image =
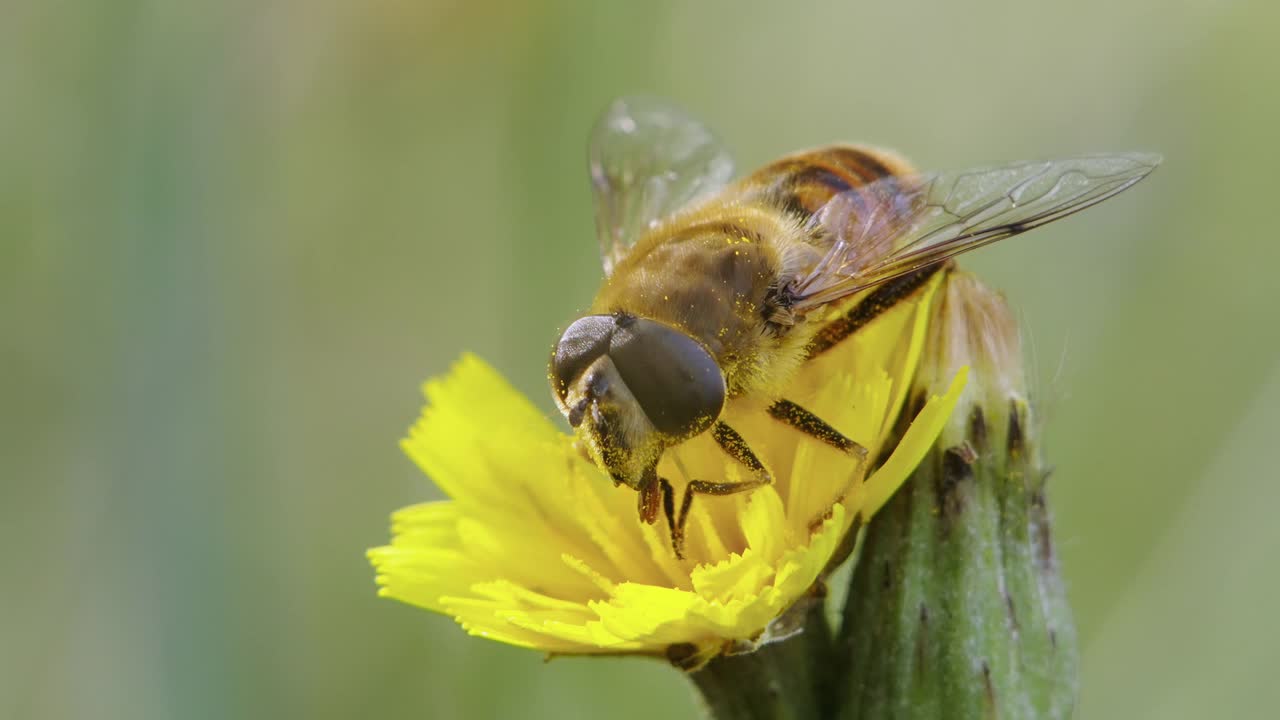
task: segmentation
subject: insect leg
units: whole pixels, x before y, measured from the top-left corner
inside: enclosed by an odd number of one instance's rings
[[[830,445],[857,458],[860,469],[864,468],[868,458],[867,448],[845,436],[820,418],[794,402],[784,399],[773,404],[768,410],[770,416],[798,430],[803,433]],[[832,515],[829,509],[809,522],[809,532],[814,532]],[[842,502],[845,498],[845,492],[838,495],[833,504]]]
[[[923,286],[935,273],[950,263],[937,263],[886,282],[876,287],[870,294],[840,317],[832,321],[818,331],[810,342],[807,351],[807,359],[811,359],[831,349]]]
[[[768,484],[773,480],[739,433],[723,422],[716,422],[712,431],[712,436],[719,446],[731,457],[751,470],[757,477],[753,480],[731,483],[714,483],[699,481],[691,481],[690,486],[697,484],[703,488],[697,491],[703,494],[727,495]]]
[[[807,435],[834,447],[841,451],[858,457],[860,462],[865,462],[868,453],[867,449],[855,441],[845,436],[830,425],[803,407],[791,401],[784,399],[776,402],[768,408],[768,412],[771,417]]]
[[[674,490],[670,483],[667,479],[659,477],[658,481],[661,489],[663,510],[667,521],[674,553],[678,559],[683,559],[683,524],[677,524],[677,518],[674,505]]]
[[[711,434],[719,446],[731,457],[751,470],[756,477],[750,480],[735,482],[713,482],[698,480],[690,480],[687,485],[676,520],[673,535],[673,548],[679,558],[681,556],[683,539],[689,511],[695,494],[722,496],[745,492],[770,484],[773,479],[739,433],[723,422],[716,422]]]

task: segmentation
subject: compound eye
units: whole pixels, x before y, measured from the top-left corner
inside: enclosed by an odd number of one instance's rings
[[[618,322],[608,352],[621,378],[656,429],[675,438],[691,437],[706,429],[719,417],[725,400],[726,388],[723,373],[713,357],[702,345],[684,332],[652,320],[628,318],[628,322]]]
[[[615,317],[607,315],[594,315],[581,318],[570,325],[565,331],[556,346],[551,360],[549,372],[554,391],[561,400],[565,398],[572,383],[594,362],[609,351],[610,341],[616,327]]]

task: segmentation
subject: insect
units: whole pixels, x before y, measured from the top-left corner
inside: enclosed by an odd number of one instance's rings
[[[741,436],[720,418],[726,404],[741,398],[764,399],[771,417],[852,455],[865,457],[865,450],[808,410],[780,396],[788,381],[806,361],[837,345],[880,311],[913,294],[949,257],[1042,226],[1106,200],[1137,183],[1159,165],[1159,156],[1137,153],[1099,155],[954,172],[917,173],[893,153],[841,144],[786,156],[734,182],[731,156],[706,127],[672,104],[652,98],[623,98],[604,112],[591,135],[589,164],[605,278],[588,314],[567,327],[553,350],[548,375],[556,402],[588,454],[615,482],[637,490],[639,519],[652,524],[663,509],[677,557],[693,495],[724,495],[751,490],[771,482],[769,473]],[[706,431],[751,477],[735,483],[690,479],[677,510],[674,489],[656,470],[664,452]],[[828,305],[863,292],[862,300],[835,321],[826,321]]]

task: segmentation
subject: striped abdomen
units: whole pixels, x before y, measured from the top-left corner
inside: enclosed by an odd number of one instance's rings
[[[886,151],[854,146],[830,146],[787,156],[758,170],[743,180],[743,184],[757,188],[787,210],[805,217],[813,214],[835,195],[862,186],[889,175],[906,175],[912,172],[911,166],[903,159]]]

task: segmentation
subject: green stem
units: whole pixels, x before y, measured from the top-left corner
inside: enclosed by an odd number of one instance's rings
[[[751,653],[719,656],[690,676],[702,697],[709,717],[718,720],[823,720],[830,717],[831,666],[829,661],[831,634],[821,603],[816,603],[807,613],[803,632],[781,641],[770,643]]]

